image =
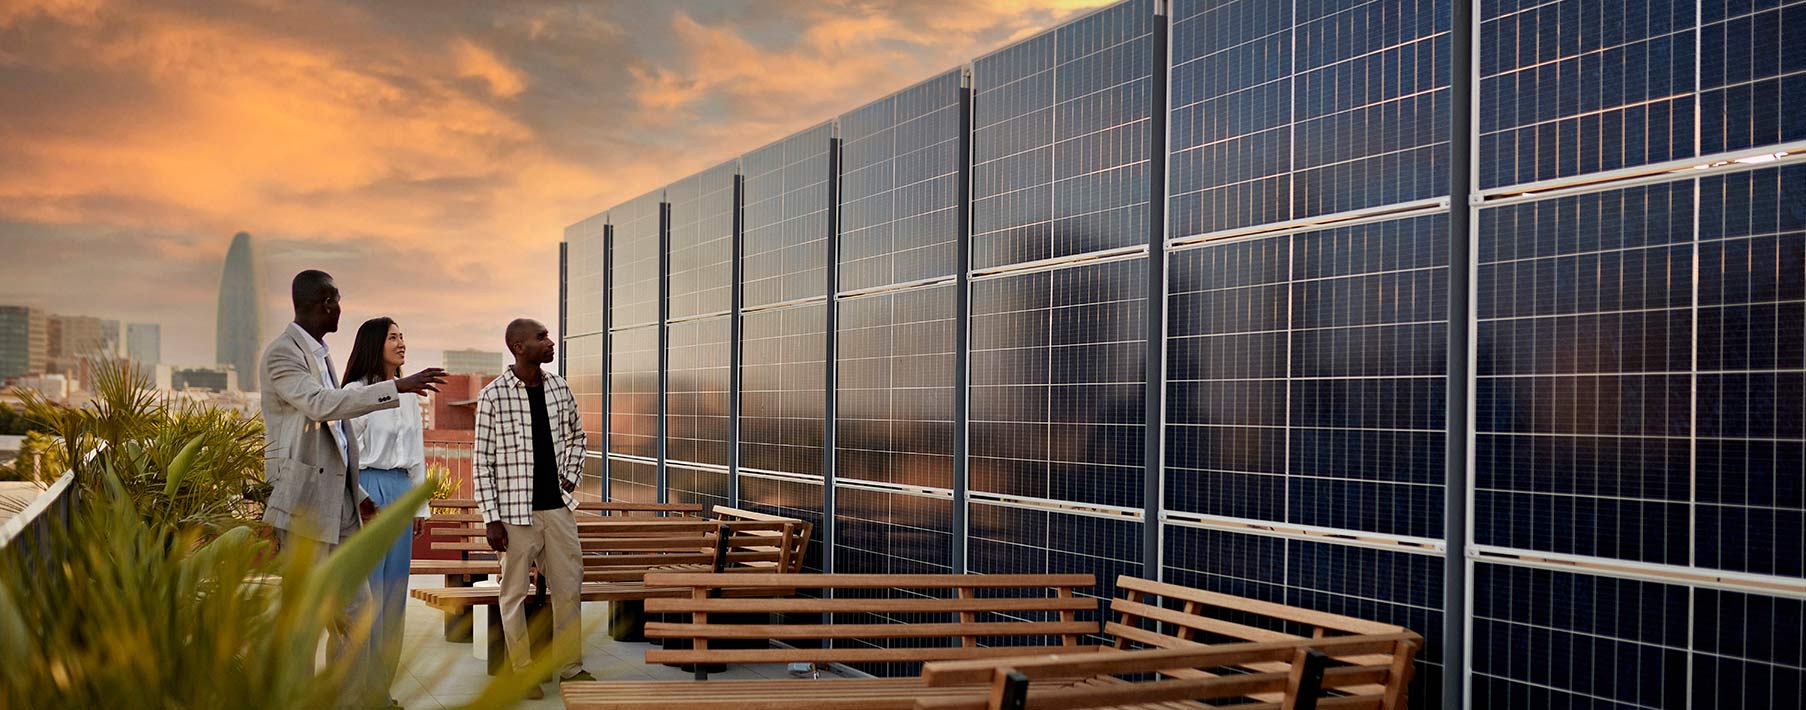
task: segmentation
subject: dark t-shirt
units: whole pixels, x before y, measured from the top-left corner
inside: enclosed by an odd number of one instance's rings
[[[531,411],[534,464],[533,510],[538,511],[555,509],[565,507],[557,468],[557,450],[554,446],[543,385],[526,387]]]

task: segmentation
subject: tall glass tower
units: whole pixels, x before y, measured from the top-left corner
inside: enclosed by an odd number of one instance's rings
[[[254,390],[258,388],[258,359],[261,334],[262,291],[250,234],[242,232],[235,234],[227,253],[220,284],[217,317],[216,342],[216,361],[233,366],[237,372],[241,389]]]

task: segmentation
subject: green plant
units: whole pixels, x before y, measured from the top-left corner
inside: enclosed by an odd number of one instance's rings
[[[98,494],[106,472],[114,475],[137,510],[155,524],[199,527],[211,535],[256,520],[261,511],[255,501],[262,490],[263,432],[261,418],[244,418],[228,410],[188,404],[172,408],[160,403],[145,374],[124,363],[95,362],[95,401],[87,407],[70,407],[46,400],[29,391],[20,391],[27,417],[60,444],[40,451],[35,473],[42,483],[66,470],[75,470],[78,488],[85,494]]]
[[[427,487],[432,490],[431,500],[438,500],[456,498],[461,491],[461,484],[456,478],[452,476],[449,468],[442,464],[428,464],[426,476]],[[457,509],[443,508],[432,508],[432,514],[442,514],[463,512]]]
[[[103,470],[96,495],[87,500],[72,526],[53,533],[65,547],[54,563],[46,564],[15,549],[0,550],[0,668],[0,707],[320,708],[334,706],[338,690],[360,660],[350,653],[315,668],[315,650],[322,631],[406,526],[429,493],[424,487],[409,493],[317,565],[311,549],[292,549],[271,560],[268,542],[242,526],[205,540],[199,527],[169,527],[139,510],[120,477]],[[534,679],[556,668],[554,654],[548,654],[525,673],[498,677],[472,707],[502,707],[519,698]],[[355,623],[355,634],[368,633],[367,614]]]

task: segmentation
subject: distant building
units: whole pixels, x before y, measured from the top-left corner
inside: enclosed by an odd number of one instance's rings
[[[127,325],[126,344],[126,355],[138,368],[152,368],[161,361],[160,338],[160,325],[153,323],[132,323]]]
[[[61,402],[65,401],[70,397],[71,389],[70,378],[62,374],[48,374],[44,375],[34,375],[18,379],[13,383],[16,387],[37,392],[41,396],[54,401]]]
[[[216,341],[216,362],[234,367],[240,382],[255,390],[259,383],[257,366],[262,338],[261,317],[263,300],[258,265],[249,233],[241,232],[234,236],[227,253],[221,277],[218,301]]]
[[[457,374],[471,374],[497,376],[503,371],[505,359],[501,352],[472,349],[463,349],[459,350],[449,350],[444,353],[443,366],[448,373]]]
[[[476,399],[482,388],[495,379],[497,375],[447,374],[447,382],[439,387],[439,391],[432,399],[432,428],[444,430],[474,430]]]
[[[122,358],[126,356],[125,345],[125,335],[122,322],[118,320],[106,319],[100,319],[100,339],[101,343],[100,354],[105,357],[112,358]]]
[[[24,306],[0,306],[0,380],[45,373],[48,347],[47,315],[43,310]]]
[[[159,390],[179,392],[190,390],[197,390],[215,393],[227,393],[239,391],[239,382],[236,371],[228,366],[208,368],[189,368],[158,365],[156,369],[156,385]]]
[[[53,314],[47,317],[47,353],[46,372],[75,376],[81,369],[81,364],[84,359],[102,356],[104,351],[102,320],[96,317],[60,315]]]

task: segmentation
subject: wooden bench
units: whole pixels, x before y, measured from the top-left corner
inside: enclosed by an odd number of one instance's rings
[[[472,545],[461,539],[471,530],[482,531],[484,527],[481,515],[475,512],[478,506],[474,499],[440,499],[429,502],[429,508],[436,511],[459,511],[455,512],[437,512],[427,518],[429,523],[451,523],[457,526],[451,528],[435,527],[430,534],[431,538],[459,537],[457,542],[436,541],[429,544],[433,550],[454,550],[460,553],[459,560],[417,559],[411,562],[410,575],[442,575],[447,588],[468,587],[490,576],[499,574],[500,564],[484,541]],[[578,510],[579,520],[594,517],[696,517],[702,514],[704,505],[683,503],[646,503],[581,501]],[[445,640],[452,642],[470,642],[473,620],[467,608],[445,612],[443,632]],[[471,559],[473,553],[491,554],[487,559]]]
[[[581,523],[585,581],[579,593],[581,601],[629,604],[653,598],[683,596],[688,589],[647,585],[643,578],[654,570],[683,570],[734,574],[739,571],[767,572],[797,567],[790,555],[801,550],[810,525],[795,519],[759,520],[707,520],[691,518],[652,519],[624,518]],[[412,596],[446,613],[467,615],[475,607],[487,607],[491,673],[500,669],[505,650],[500,617],[500,588],[493,585],[413,589]],[[535,609],[543,606],[548,594],[542,577],[531,600]],[[749,592],[730,590],[730,594],[792,594],[793,585],[778,591],[756,590]],[[621,630],[618,635],[630,638],[637,636],[637,628]],[[626,616],[637,626],[638,615]],[[491,570],[499,571],[499,562],[492,562]]]
[[[1107,653],[1088,653],[1011,659],[927,663],[921,678],[928,688],[977,689],[982,691],[917,698],[915,710],[1031,710],[1040,709],[1217,707],[1223,704],[1241,710],[1392,709],[1404,701],[1389,692],[1409,683],[1409,668],[1402,674],[1391,661],[1373,663],[1371,658],[1411,658],[1423,640],[1417,634],[1406,632],[1227,644]]]
[[[733,663],[906,663],[1019,655],[1056,649],[1076,651],[1101,647],[1081,645],[1080,637],[1099,632],[1098,620],[1079,620],[1078,613],[1097,610],[1097,600],[1075,596],[1074,591],[1095,585],[1093,575],[880,575],[655,573],[647,575],[647,585],[687,588],[686,597],[647,600],[647,612],[676,615],[681,621],[647,623],[648,638],[689,641],[686,647],[647,650],[647,663],[695,665],[698,682],[618,682],[565,684],[564,695],[570,707],[647,707],[676,699],[684,707],[740,707],[737,701],[759,695],[758,687],[794,704],[794,691],[815,687],[862,698],[900,696],[921,685],[914,679],[798,681],[778,680],[748,687],[751,696],[736,691],[741,681],[705,681],[708,666]],[[730,585],[744,590],[790,588],[832,590],[835,598],[716,598],[717,593]],[[822,623],[817,614],[873,616],[881,623]],[[791,647],[719,648],[715,642],[780,641]],[[771,615],[798,615],[793,623],[771,624]],[[876,640],[897,640],[895,647],[877,646]],[[912,623],[884,623],[886,619],[908,618]],[[1023,615],[1038,615],[1042,620],[1023,620]]]
[[[1294,644],[1344,638],[1382,639],[1383,652],[1361,644],[1339,648],[1338,662],[1368,669],[1384,665],[1386,676],[1356,675],[1338,679],[1337,693],[1381,697],[1386,710],[1402,709],[1420,639],[1401,627],[1124,576],[1116,581],[1121,598],[1110,601],[1104,623],[1078,621],[1076,613],[1096,607],[1098,600],[1075,597],[1072,592],[1090,583],[1071,585],[1055,595],[1056,610],[1037,607],[1048,599],[990,598],[976,594],[991,576],[932,575],[922,579],[954,589],[971,586],[951,599],[708,599],[709,586],[747,581],[749,576],[652,574],[646,578],[653,584],[690,586],[690,598],[648,601],[648,611],[689,612],[693,619],[687,624],[647,624],[647,636],[697,639],[692,650],[648,650],[648,663],[857,662],[927,662],[1033,655],[1035,645],[992,645],[997,630],[1030,630],[1037,621],[1003,621],[1002,629],[973,627],[980,617],[1030,619],[1058,613],[1061,653],[1121,655],[1147,651],[1190,652],[1221,644],[1262,643]],[[921,678],[730,681],[670,681],[571,683],[561,687],[568,707],[592,710],[644,708],[664,710],[789,708],[806,701],[813,710],[844,708],[905,710],[933,698],[973,698],[973,689],[949,681],[930,686]],[[742,627],[716,623],[708,614],[754,611],[939,613],[948,619],[892,624]],[[706,644],[711,639],[758,638],[791,642],[822,639],[905,638],[927,646],[938,637],[942,642],[927,648],[834,647],[826,649],[713,650]],[[915,587],[914,575],[845,575],[859,580],[859,588]],[[1290,659],[1248,658],[1239,670],[1250,673],[1290,673]],[[1279,703],[1284,701],[1284,688],[1258,687],[1240,688],[1257,703]],[[1180,681],[1215,678],[1210,669],[1172,667],[1161,672]],[[785,580],[799,588],[816,588],[819,575],[794,575]],[[1108,643],[1080,646],[1079,638],[1101,632]],[[1023,582],[1023,576],[1001,575],[996,579]],[[1077,674],[1069,680],[1081,683],[1087,674]],[[990,675],[973,683],[990,684]]]

